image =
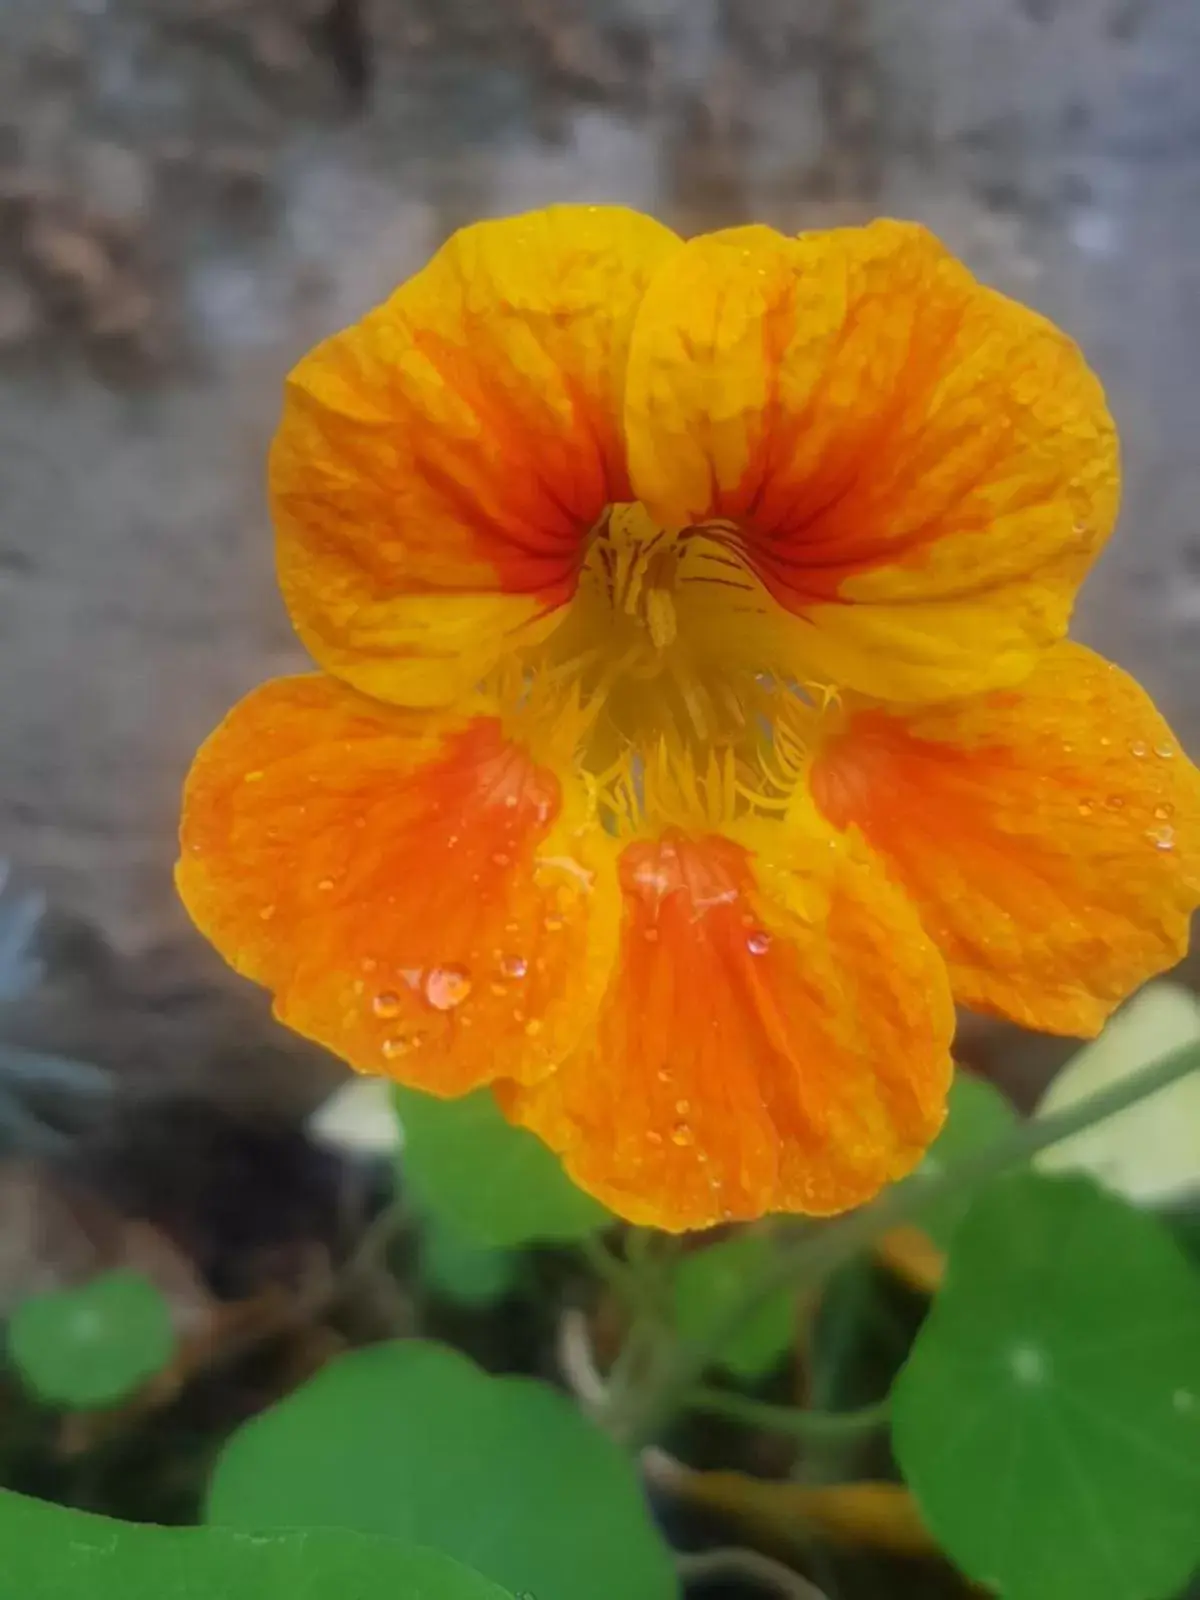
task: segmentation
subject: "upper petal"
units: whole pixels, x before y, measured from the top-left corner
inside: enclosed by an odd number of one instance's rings
[[[497,1076],[533,1079],[553,1067],[586,1027],[612,961],[618,901],[610,842],[593,824],[586,797],[571,779],[538,765],[526,750],[506,738],[496,717],[405,711],[373,702],[329,678],[314,676],[272,681],[243,700],[203,746],[187,781],[177,883],[192,918],[236,969],[272,990],[279,1019],[328,1047],[360,1071],[385,1074],[435,1093],[455,1095]]]
[[[670,832],[626,846],[620,864],[624,911],[617,967],[588,1040],[552,1075],[533,1087],[495,1086],[506,1111],[561,1152],[575,1181],[634,1222],[677,1231],[782,1210],[826,1215],[856,1205],[913,1166],[940,1126],[949,1076],[953,1016],[944,969],[904,898],[815,817],[803,840],[792,836],[787,859],[772,862],[748,840]]]
[[[271,492],[281,584],[296,627],[321,664],[361,688],[404,704],[436,704],[473,685],[511,643],[534,635],[574,589],[585,535],[608,502],[630,498],[620,413],[631,324],[651,272],[680,242],[652,219],[615,207],[556,207],[526,216],[477,224],[455,234],[430,263],[365,320],[319,345],[291,374],[271,459]]]
[[[820,808],[837,826],[858,828],[914,902],[945,957],[959,1001],[1039,1028],[1080,1036],[1097,1032],[1112,1009],[1144,980],[1176,962],[1186,951],[1190,915],[1200,901],[1200,776],[1139,686],[1118,668],[1075,644],[1061,644],[1017,687],[955,704],[905,713],[873,709],[854,711],[814,764],[811,788]]]
[[[1043,318],[981,285],[920,226],[880,222],[789,239],[766,228],[745,228],[692,240],[665,263],[642,302],[630,354],[626,420],[633,487],[656,515],[672,526],[722,518],[738,526],[744,553],[781,609],[777,621],[801,677],[821,677],[888,700],[934,700],[1017,679],[1031,667],[1036,647],[1063,635],[1078,584],[1112,528],[1118,496],[1117,442],[1100,387],[1074,344]]]

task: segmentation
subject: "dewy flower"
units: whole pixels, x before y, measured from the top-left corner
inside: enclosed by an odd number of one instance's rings
[[[559,1150],[576,1180],[628,1218],[674,1230],[779,1210],[829,1214],[861,1202],[916,1163],[944,1116],[954,1001],[1046,1029],[1090,1035],[1131,988],[1179,957],[1200,891],[1200,779],[1140,689],[1118,669],[1063,638],[1075,591],[1115,520],[1118,446],[1099,386],[1071,341],[1038,316],[980,285],[921,228],[889,222],[791,238],[754,226],[683,241],[652,220],[620,209],[565,207],[464,229],[382,307],[314,350],[292,374],[270,469],[281,581],[295,625],[323,672],[269,683],[243,701],[202,748],[187,786],[179,885],[193,918],[237,969],[272,990],[280,1019],[368,1071],[448,1097],[490,1083],[507,1114]]]

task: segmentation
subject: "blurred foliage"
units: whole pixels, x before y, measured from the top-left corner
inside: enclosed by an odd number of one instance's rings
[[[148,1279],[133,1271],[114,1271],[100,1275],[83,1286],[29,1297],[14,1310],[8,1325],[8,1353],[26,1385],[45,1403],[80,1410],[108,1406],[120,1401],[169,1364],[176,1349],[170,1311],[162,1295]]]
[[[726,1318],[744,1292],[745,1284],[761,1276],[775,1252],[769,1232],[748,1230],[687,1254],[680,1263],[674,1277],[674,1306],[677,1332],[683,1339],[700,1340]],[[796,1293],[786,1290],[772,1296],[725,1347],[718,1360],[723,1371],[748,1383],[764,1377],[779,1364],[795,1343],[797,1318]]]

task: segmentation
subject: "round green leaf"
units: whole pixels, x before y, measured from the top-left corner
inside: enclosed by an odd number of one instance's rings
[[[101,1275],[81,1287],[32,1297],[16,1307],[8,1327],[8,1353],[27,1386],[43,1401],[76,1409],[100,1408],[118,1402],[166,1366],[173,1357],[175,1342],[168,1305],[153,1284],[138,1272],[121,1270]]]
[[[476,1243],[493,1246],[513,1246],[537,1240],[577,1240],[612,1222],[604,1207],[574,1186],[556,1156],[533,1134],[509,1124],[486,1088],[455,1100],[444,1100],[402,1087],[395,1092],[404,1135],[402,1174],[418,1204]]]
[[[939,1135],[909,1182],[919,1184],[925,1178],[937,1175],[992,1143],[1008,1131],[1018,1119],[1009,1100],[989,1082],[959,1067],[956,1072],[948,1099],[947,1119]],[[962,1194],[945,1197],[921,1213],[918,1223],[940,1248],[946,1248],[969,1203],[969,1198]]]
[[[431,1219],[422,1229],[419,1258],[421,1275],[425,1283],[436,1293],[463,1306],[486,1307],[503,1298],[515,1287],[519,1273],[520,1257],[516,1252],[477,1245],[446,1225]]]
[[[1080,1177],[1050,1178],[1026,1174],[992,1185],[974,1204],[953,1235],[946,1279],[893,1391],[896,1457],[931,1530],[967,1574],[1010,1600],[1151,1600],[1177,1592],[1200,1555],[1200,1280],[1161,1224]]]
[[[677,1592],[673,1561],[652,1526],[632,1461],[559,1393],[533,1380],[491,1377],[445,1346],[410,1340],[355,1352],[332,1363],[300,1391],[243,1427],[225,1446],[211,1486],[206,1516],[211,1523],[250,1528],[317,1526],[348,1528],[436,1547],[519,1594],[555,1600],[674,1600]]]
[[[498,1587],[439,1553],[353,1533],[316,1529],[263,1535],[223,1529],[165,1528],[123,1523],[0,1491],[0,1595],[5,1600],[401,1600],[512,1600]]]
[[[762,1233],[748,1231],[687,1255],[679,1264],[674,1281],[676,1324],[679,1335],[690,1342],[704,1342],[714,1324],[721,1322],[744,1295],[747,1283],[761,1278],[773,1253],[770,1238]],[[771,1298],[740,1330],[733,1341],[721,1353],[718,1364],[735,1377],[751,1383],[771,1371],[793,1343],[795,1332],[794,1295],[785,1291]]]

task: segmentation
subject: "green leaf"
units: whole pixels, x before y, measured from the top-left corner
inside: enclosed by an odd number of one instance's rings
[[[511,1600],[501,1589],[438,1553],[353,1533],[317,1529],[261,1535],[221,1529],[165,1528],[123,1523],[0,1491],[0,1600],[402,1600]]]
[[[120,1401],[165,1367],[174,1356],[175,1342],[168,1305],[152,1283],[136,1271],[120,1270],[100,1275],[81,1287],[38,1295],[20,1303],[11,1316],[8,1331],[8,1353],[28,1388],[46,1403],[78,1409],[100,1408]]]
[[[495,1247],[512,1246],[538,1240],[574,1241],[607,1226],[612,1220],[606,1209],[571,1183],[557,1157],[533,1134],[509,1124],[486,1088],[455,1100],[445,1100],[400,1087],[395,1092],[405,1139],[401,1163],[403,1178],[418,1204],[476,1243]]]
[[[1133,1201],[1154,1204],[1174,1202],[1200,1191],[1200,1073],[1192,1073],[1119,1113],[1047,1149],[1038,1158],[1038,1166],[1047,1171],[1086,1170],[1107,1187]],[[1148,986],[1111,1019],[1101,1035],[1077,1053],[1050,1085],[1037,1110],[1039,1116],[1063,1110],[1089,1095],[1117,1083],[1161,1056],[1200,1039],[1200,999],[1178,984],[1159,982]]]
[[[1200,1555],[1200,1280],[1160,1223],[1078,1177],[1050,1178],[1027,1173],[996,1183],[979,1197],[953,1236],[946,1279],[892,1393],[896,1457],[932,1532],[968,1575],[1011,1600],[1151,1600],[1177,1592]]]
[[[677,1590],[673,1561],[650,1521],[633,1462],[559,1393],[533,1380],[489,1377],[456,1352],[436,1344],[408,1340],[354,1352],[333,1362],[297,1393],[244,1426],[227,1444],[218,1462],[206,1509],[209,1522],[247,1528],[320,1526],[356,1529],[438,1548],[514,1591],[546,1600],[674,1600]]]
[[[937,1175],[992,1143],[1007,1132],[1017,1120],[1016,1112],[1005,1096],[989,1082],[959,1067],[956,1072],[949,1095],[947,1119],[939,1135],[909,1182],[920,1183],[924,1177]],[[944,1250],[971,1201],[966,1193],[943,1198],[921,1214],[917,1223]]]
[[[435,1293],[464,1306],[483,1307],[496,1303],[512,1290],[519,1276],[520,1258],[516,1252],[476,1245],[445,1224],[432,1219],[425,1223],[421,1234],[419,1258],[421,1277]]]
[[[713,1325],[724,1319],[744,1294],[747,1283],[761,1277],[774,1252],[771,1241],[766,1233],[747,1231],[687,1255],[678,1266],[674,1282],[676,1324],[679,1335],[690,1342],[705,1342]],[[785,1290],[771,1298],[722,1352],[718,1364],[738,1379],[751,1382],[768,1374],[792,1345],[795,1335],[795,1301],[793,1293]]]

